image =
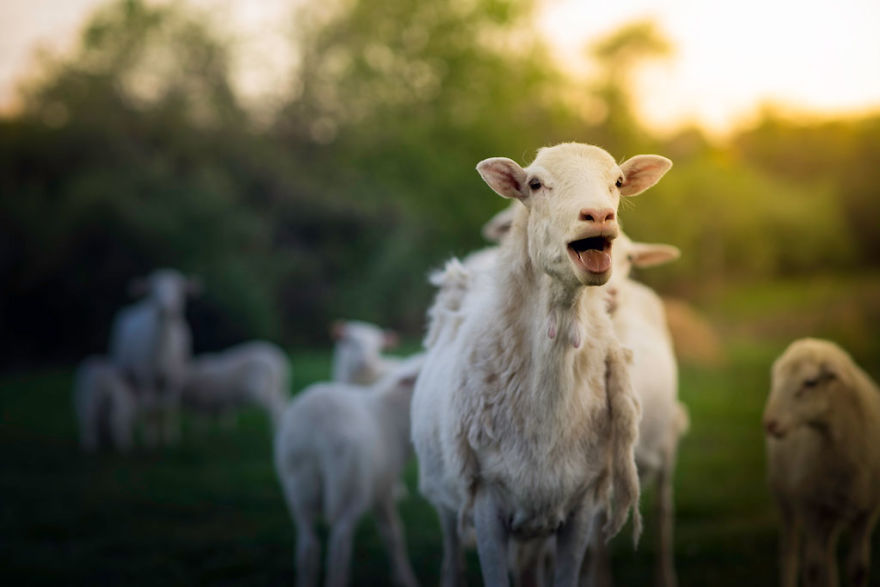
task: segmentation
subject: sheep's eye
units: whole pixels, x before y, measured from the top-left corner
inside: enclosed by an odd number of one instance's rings
[[[819,378],[818,376],[813,378],[805,380],[803,383],[803,387],[808,389],[813,388],[817,386],[820,380],[820,376]]]
[[[533,178],[529,183],[529,187],[534,191],[535,191],[539,190],[542,186],[541,182],[538,178]]]
[[[622,187],[623,183],[623,179],[624,178],[620,177],[616,180],[615,186],[618,188]]]

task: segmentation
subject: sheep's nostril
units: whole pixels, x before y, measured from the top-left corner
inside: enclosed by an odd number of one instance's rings
[[[615,212],[612,208],[600,209],[585,208],[580,211],[579,217],[581,221],[596,223],[604,223],[612,221],[615,219]]]
[[[773,419],[765,420],[764,425],[766,432],[774,436],[778,436],[780,430],[778,422]]]

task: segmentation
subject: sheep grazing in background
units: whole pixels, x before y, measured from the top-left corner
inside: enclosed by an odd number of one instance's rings
[[[471,273],[489,273],[497,258],[498,250],[497,244],[508,234],[515,214],[517,203],[514,203],[496,214],[485,223],[481,231],[483,237],[494,245],[477,250],[467,255],[461,262]]]
[[[673,532],[674,526],[673,479],[679,438],[687,429],[688,419],[685,407],[678,402],[678,374],[675,354],[665,315],[663,302],[653,290],[629,277],[632,267],[648,267],[672,261],[681,255],[675,246],[634,242],[622,233],[614,243],[612,276],[606,286],[614,330],[621,343],[633,352],[633,360],[629,371],[633,389],[639,398],[642,410],[638,440],[635,451],[637,467],[643,483],[651,481],[655,484],[654,510],[658,528],[656,585],[676,586]],[[583,571],[589,574],[593,586],[611,584],[610,566],[604,541],[595,535]]]
[[[484,224],[481,230],[482,237],[489,242],[498,243],[508,234],[512,225],[516,210],[516,202],[497,213]]]
[[[331,334],[335,342],[332,372],[333,381],[363,385],[369,385],[377,381],[394,368],[399,365],[400,359],[396,357],[388,357],[381,354],[383,350],[396,346],[399,337],[393,331],[385,330],[373,324],[360,321],[335,321],[331,328]]]
[[[846,564],[846,572],[850,585],[867,586],[868,580],[871,533],[880,515],[880,389],[843,349],[831,342],[807,338],[794,341],[772,366],[772,387],[764,412],[769,482],[781,514],[782,522],[780,559],[781,583],[784,587],[797,586],[799,569],[806,585],[837,585],[836,543],[841,531],[848,528],[851,533],[851,548]],[[802,554],[798,543],[804,541]]]
[[[81,363],[75,375],[74,392],[74,407],[78,425],[81,449],[88,452],[94,452],[105,444],[121,452],[127,452],[132,448],[136,408],[136,403],[132,390],[116,366],[106,358],[101,356],[90,356]]]
[[[155,446],[161,434],[169,445],[179,436],[178,409],[180,388],[183,382],[191,355],[191,333],[184,316],[186,296],[196,294],[201,289],[197,281],[187,278],[173,268],[153,271],[147,278],[133,280],[128,288],[133,296],[144,296],[141,300],[120,310],[115,317],[110,344],[110,355],[113,362],[122,372],[134,388],[137,398],[139,415],[143,420],[145,443]]]
[[[265,409],[271,417],[274,426],[277,422],[289,398],[290,366],[287,355],[277,345],[263,341],[251,341],[234,346],[221,352],[201,355],[194,358],[188,368],[181,390],[181,401],[183,406],[199,413],[217,416],[234,416],[235,411],[247,405],[255,405]]]
[[[605,537],[615,536],[638,501],[639,487],[634,455],[640,405],[630,386],[626,352],[616,339],[601,287],[611,276],[611,249],[618,232],[616,214],[620,196],[633,196],[654,185],[672,164],[668,159],[654,155],[639,155],[619,165],[599,147],[570,143],[540,150],[534,162],[525,169],[505,157],[483,160],[476,169],[499,195],[519,200],[510,232],[500,245],[497,261],[486,278],[476,277],[459,310],[457,320],[445,320],[428,351],[413,397],[413,439],[420,464],[419,487],[438,511],[444,534],[443,583],[456,585],[463,575],[460,528],[473,522],[485,585],[506,585],[508,548],[510,542],[543,537],[556,537],[555,584],[575,585],[595,515],[606,511]],[[640,517],[634,508],[634,536],[640,532]]]
[[[417,582],[408,560],[403,530],[395,505],[395,488],[410,453],[410,405],[414,382],[422,361],[421,355],[404,360],[400,366],[369,388],[337,382],[318,383],[307,388],[291,401],[283,414],[276,436],[274,455],[275,465],[290,512],[297,528],[297,583],[302,586],[315,585],[319,572],[320,546],[313,526],[321,515],[330,526],[326,571],[326,585],[341,586],[348,583],[352,544],[356,524],[368,509],[372,509],[389,553],[395,582],[405,586],[414,586]]]

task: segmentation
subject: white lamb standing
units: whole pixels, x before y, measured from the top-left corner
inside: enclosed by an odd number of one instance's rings
[[[200,288],[198,282],[172,269],[161,269],[153,272],[146,278],[133,280],[129,286],[130,294],[144,298],[120,310],[115,317],[110,344],[110,358],[133,386],[137,397],[139,418],[143,420],[145,443],[155,446],[161,434],[168,445],[176,440],[179,434],[178,411],[180,390],[191,356],[191,333],[184,315],[186,296],[196,293]]]
[[[843,349],[829,341],[806,338],[792,343],[772,366],[772,387],[764,412],[763,423],[767,434],[766,445],[769,482],[781,514],[782,524],[780,547],[780,583],[785,587],[796,587],[800,570],[805,585],[837,585],[836,542],[842,530],[847,529],[851,532],[851,545],[845,568],[850,585],[868,586],[871,534],[880,514],[880,389]],[[798,562],[803,539],[803,563]]]
[[[688,428],[687,409],[678,402],[678,370],[672,341],[667,324],[663,302],[653,290],[629,277],[632,267],[648,267],[672,261],[680,256],[680,251],[672,245],[637,243],[622,233],[614,243],[612,275],[605,288],[609,293],[609,307],[615,332],[622,345],[634,352],[630,373],[632,386],[640,401],[642,412],[635,454],[637,466],[642,483],[654,482],[654,513],[658,526],[658,540],[655,584],[670,587],[677,584],[675,569],[673,536],[674,522],[673,481],[679,439]],[[595,586],[612,584],[606,544],[595,534],[583,572],[590,574],[590,584]]]
[[[221,352],[196,356],[189,365],[181,390],[181,399],[183,406],[200,413],[216,416],[234,416],[237,410],[247,405],[255,405],[265,409],[271,418],[273,425],[277,423],[289,397],[290,373],[289,359],[284,351],[275,344],[265,341],[251,341],[228,348]]]
[[[331,334],[335,341],[332,371],[333,381],[363,385],[369,385],[377,381],[400,364],[400,358],[382,355],[382,351],[396,345],[398,341],[397,334],[390,330],[385,330],[371,323],[359,321],[335,321],[331,329]]]
[[[131,450],[133,443],[134,424],[136,413],[136,401],[132,390],[116,366],[105,357],[95,355],[87,358],[80,364],[75,375],[74,392],[74,407],[78,425],[81,448],[87,452],[94,452],[100,448],[102,444],[107,443],[114,449],[124,453]]]
[[[353,537],[357,522],[367,510],[372,509],[390,557],[394,581],[408,587],[418,584],[407,557],[403,528],[395,506],[395,488],[410,454],[410,405],[415,379],[422,362],[422,355],[407,359],[396,369],[368,388],[339,382],[326,382],[311,385],[294,398],[284,412],[275,438],[274,455],[275,465],[289,509],[297,529],[297,583],[302,587],[316,584],[319,572],[320,546],[314,527],[320,516],[330,525],[329,543],[326,563],[326,585],[340,587],[348,583]]]
[[[483,160],[476,169],[499,195],[520,200],[509,235],[503,241],[489,279],[475,279],[475,289],[464,297],[458,320],[443,320],[452,332],[437,333],[417,382],[412,409],[413,438],[420,465],[419,488],[437,509],[444,535],[443,584],[456,585],[463,574],[460,528],[473,521],[484,582],[492,586],[508,584],[507,561],[509,542],[545,537],[556,537],[555,585],[575,585],[596,514],[605,510],[609,517],[603,529],[606,538],[617,534],[638,501],[639,489],[634,452],[640,407],[629,381],[627,353],[616,339],[601,287],[610,278],[612,241],[618,234],[616,214],[620,196],[633,196],[654,185],[672,164],[668,159],[654,155],[635,156],[619,166],[606,151],[594,146],[570,143],[540,150],[534,162],[525,169],[506,157]],[[640,532],[640,517],[634,508],[634,537]]]

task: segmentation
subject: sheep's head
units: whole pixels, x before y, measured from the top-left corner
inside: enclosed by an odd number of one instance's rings
[[[772,388],[764,411],[763,422],[766,433],[774,438],[782,438],[796,428],[806,426],[821,430],[827,426],[828,416],[841,395],[846,394],[851,383],[848,376],[849,370],[841,365],[851,361],[841,348],[829,342],[810,338],[794,341],[772,367]]]
[[[481,233],[485,240],[494,243],[499,243],[503,237],[507,235],[512,225],[515,214],[515,209],[513,204],[496,214],[485,223],[481,230]]]
[[[179,315],[183,313],[187,295],[198,295],[201,291],[201,283],[198,278],[186,277],[178,271],[173,269],[157,269],[145,278],[134,279],[129,285],[129,292],[135,297],[149,296],[158,307],[161,313],[169,315]]]
[[[618,235],[617,210],[620,197],[636,195],[655,184],[671,166],[671,161],[658,155],[638,155],[618,165],[608,153],[599,147],[575,143],[567,143],[540,149],[535,160],[525,169],[508,158],[491,158],[480,162],[476,168],[489,186],[501,196],[518,199],[528,208],[528,250],[533,262],[549,275],[569,285],[602,285],[608,281],[612,270],[611,252],[612,242]]]
[[[358,372],[365,369],[375,368],[379,361],[381,351],[396,345],[398,340],[396,333],[389,330],[384,330],[373,324],[357,321],[336,321],[331,328],[331,334],[335,342],[335,360],[345,365],[349,371],[345,377],[355,377]]]

